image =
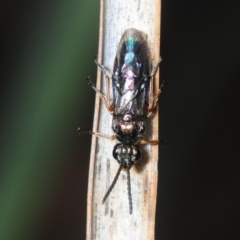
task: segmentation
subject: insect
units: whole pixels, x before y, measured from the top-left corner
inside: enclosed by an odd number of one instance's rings
[[[126,30],[123,34],[117,49],[117,53],[115,58],[112,76],[109,76],[104,66],[99,64],[96,59],[95,62],[102,70],[107,80],[107,95],[103,94],[100,90],[96,88],[89,78],[87,79],[88,83],[96,92],[100,97],[107,109],[113,117],[112,124],[113,136],[106,136],[100,133],[79,129],[78,130],[79,133],[87,133],[94,134],[98,137],[108,138],[112,140],[117,139],[119,142],[114,147],[112,154],[119,164],[119,168],[113,181],[103,199],[103,203],[105,202],[116,183],[120,174],[121,170],[126,170],[127,174],[127,179],[129,206],[129,212],[132,213],[132,202],[131,191],[130,170],[131,168],[141,156],[140,145],[147,144],[158,145],[159,141],[157,140],[146,140],[142,137],[145,131],[145,122],[148,117],[150,117],[157,105],[158,99],[161,92],[161,86],[160,88],[155,96],[153,96],[153,77],[161,61],[161,58],[156,65],[152,68],[150,53],[146,40],[142,32],[132,28]],[[112,87],[112,103],[110,99],[110,80]]]

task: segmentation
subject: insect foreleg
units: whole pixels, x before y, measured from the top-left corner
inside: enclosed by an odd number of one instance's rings
[[[81,129],[80,126],[77,130],[79,134],[85,133],[93,135],[97,136],[95,137],[103,138],[111,140],[115,140],[116,139],[116,135],[109,136],[109,135],[102,134],[97,132],[92,132],[91,130]]]

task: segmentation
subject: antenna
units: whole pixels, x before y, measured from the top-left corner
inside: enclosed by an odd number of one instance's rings
[[[130,167],[127,167],[127,180],[128,192],[129,206],[129,213],[132,214],[132,200],[131,191],[131,187],[130,172]]]
[[[120,165],[115,177],[111,185],[108,190],[103,199],[102,204],[104,204],[109,195],[114,187],[117,181],[119,176],[122,169],[122,165]]]

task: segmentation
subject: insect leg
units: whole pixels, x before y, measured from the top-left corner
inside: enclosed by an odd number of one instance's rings
[[[96,132],[92,132],[91,130],[81,129],[80,126],[77,130],[79,134],[85,133],[95,135],[96,137],[103,138],[111,140],[115,140],[116,139],[116,135],[109,136],[107,135]]]
[[[161,56],[158,62],[157,62],[153,68],[151,73],[150,76],[152,78],[153,78],[162,60]]]
[[[140,142],[140,144],[145,145],[149,145],[147,144],[152,145],[158,145],[159,141],[157,140],[147,140],[141,139]]]
[[[96,64],[102,71],[106,79],[106,90],[107,88],[106,100],[108,107],[107,106],[108,111],[111,111],[112,112],[114,107],[113,106],[112,102],[111,104],[110,101],[110,85],[111,75],[110,71],[107,70],[104,66],[97,62],[97,55],[94,61]]]
[[[147,117],[150,117],[153,112],[155,109],[157,105],[158,99],[161,92],[161,87],[162,89],[163,83],[160,87],[156,96],[153,96],[154,89],[153,84],[153,79],[156,72],[162,60],[161,57],[158,62],[157,62],[153,68],[151,73],[150,75],[151,79],[150,83],[149,100],[149,104]]]
[[[99,89],[97,89],[90,79],[90,77],[88,77],[87,80],[88,83],[94,90],[99,96],[102,100],[105,106],[109,112],[111,115],[113,110],[113,105],[109,103],[109,96],[104,95]]]
[[[141,139],[140,142],[140,144],[145,145],[149,145],[147,144],[152,145],[158,145],[159,144],[159,140],[147,140]],[[168,142],[164,140],[160,140],[160,143],[164,144],[164,147],[166,147],[167,143]]]
[[[101,65],[99,62],[98,64],[97,57],[98,56],[96,56],[94,61],[97,66],[102,70],[104,75],[110,79],[111,79],[111,73],[103,66],[105,65]]]

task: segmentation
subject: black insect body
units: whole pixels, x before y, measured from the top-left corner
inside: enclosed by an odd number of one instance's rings
[[[148,99],[148,90],[151,77],[149,73],[150,66],[149,49],[141,33],[134,29],[129,29],[124,32],[120,42],[114,64],[112,79],[113,93],[113,106],[114,104],[112,129],[116,134],[116,138],[122,143],[115,146],[113,152],[114,157],[124,169],[130,169],[135,162],[140,158],[140,151],[137,144],[141,139],[145,130],[144,125],[144,121],[147,117]]]
[[[158,144],[158,140],[147,141],[142,138],[145,130],[144,123],[147,117],[149,117],[157,105],[158,98],[161,91],[159,89],[158,93],[154,98],[152,92],[150,91],[153,77],[160,63],[160,60],[151,71],[151,61],[149,49],[146,41],[142,33],[135,29],[126,29],[120,41],[114,63],[112,78],[107,75],[108,81],[112,80],[113,101],[110,103],[110,96],[102,94],[100,90],[96,89],[88,77],[88,82],[92,87],[100,96],[109,112],[113,115],[112,126],[115,135],[106,138],[117,139],[120,143],[115,144],[113,151],[113,156],[117,161],[120,164],[119,169],[112,183],[103,200],[104,203],[116,183],[122,169],[127,171],[128,187],[129,207],[130,215],[132,212],[131,185],[130,180],[130,169],[141,156],[139,144],[147,144],[156,145]],[[95,61],[107,76],[105,67]],[[99,133],[88,132],[92,134],[96,134],[99,137],[107,137]],[[79,129],[79,133],[87,132],[86,131]]]

